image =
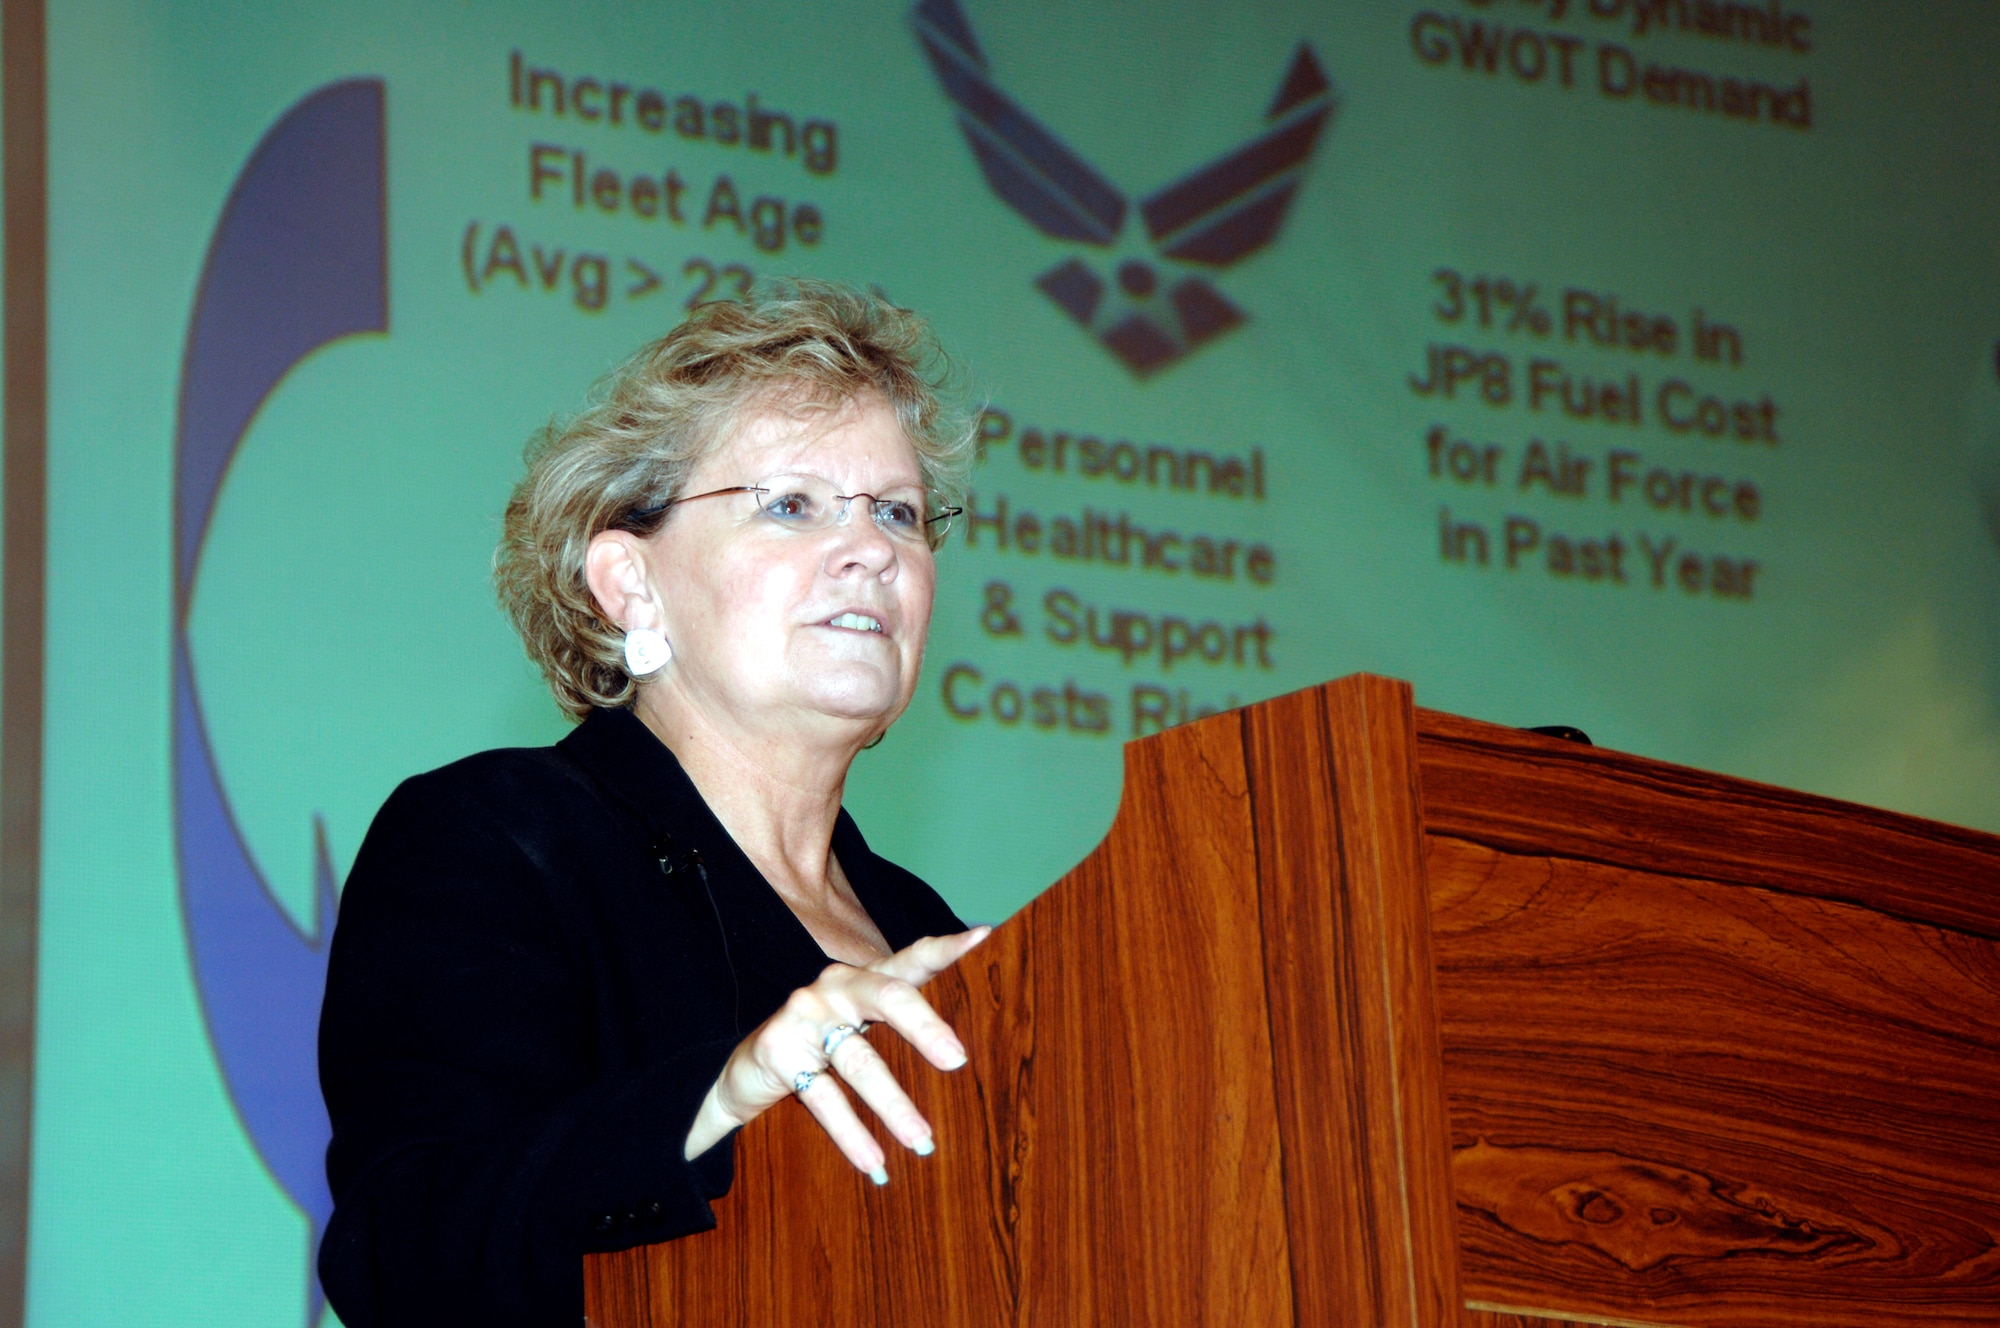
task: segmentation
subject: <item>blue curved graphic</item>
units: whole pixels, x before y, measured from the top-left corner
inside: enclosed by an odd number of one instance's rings
[[[388,330],[385,99],[381,80],[357,79],[327,85],[298,102],[270,129],[242,169],[214,232],[191,318],[182,375],[175,462],[174,815],[184,924],[208,1033],[239,1118],[272,1176],[309,1220],[312,1257],[332,1206],[324,1174],[324,1151],[330,1132],[316,1078],[316,1033],[336,893],[323,828],[317,828],[313,919],[302,931],[271,892],[235,822],[208,737],[188,642],[188,618],[201,549],[229,463],[262,403],[300,359],[338,338]],[[324,1302],[314,1273],[305,1292],[305,1322],[316,1323]]]

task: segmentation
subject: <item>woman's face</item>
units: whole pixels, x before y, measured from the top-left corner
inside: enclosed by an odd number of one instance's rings
[[[660,680],[712,716],[800,726],[801,739],[831,718],[841,733],[878,732],[900,715],[913,695],[921,665],[935,586],[934,555],[923,541],[893,537],[872,520],[866,498],[850,503],[845,520],[818,530],[788,529],[759,510],[779,495],[738,493],[678,504],[649,544],[672,662]],[[887,404],[871,394],[830,410],[754,409],[732,427],[692,475],[684,491],[688,496],[788,475],[818,478],[843,495],[921,491],[922,477],[915,453]]]

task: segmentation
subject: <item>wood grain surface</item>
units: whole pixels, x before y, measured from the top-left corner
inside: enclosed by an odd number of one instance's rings
[[[1369,1324],[1441,1328],[1459,1321],[1448,1136],[1436,1040],[1409,689],[1378,679],[1353,679],[1128,745],[1124,799],[1109,837],[1085,862],[1008,923],[929,994],[967,1043],[972,1063],[952,1076],[932,1074],[892,1035],[873,1039],[936,1127],[937,1155],[891,1159],[891,1183],[879,1191],[853,1173],[796,1103],[784,1103],[741,1133],[734,1190],[716,1205],[716,1232],[584,1261],[589,1322],[602,1328],[676,1324],[1226,1325]]]
[[[1285,1143],[1286,1186],[1299,1323],[1360,1324],[1390,1328],[1455,1321],[1459,1310],[1454,1223],[1429,932],[1411,702],[1408,685],[1365,676],[1278,699],[1245,712],[1250,751],[1280,1121]],[[1308,1244],[1298,1233],[1321,1233]]]
[[[1863,904],[1871,910],[2000,940],[2000,869],[1993,835],[1425,710],[1416,710],[1426,830],[1508,851],[1605,862],[1638,870],[1692,876]]]
[[[1516,1309],[1489,1309],[1476,1302],[1466,1305],[1461,1322],[1462,1328],[1673,1328],[1673,1325],[1660,1325],[1634,1320],[1600,1318],[1585,1320],[1575,1320],[1541,1312]]]
[[[1696,1325],[2000,1324],[2000,933],[2000,839],[1442,717],[1418,716],[1445,1075],[1450,1101],[1465,1294],[1474,1300],[1639,1322]]]

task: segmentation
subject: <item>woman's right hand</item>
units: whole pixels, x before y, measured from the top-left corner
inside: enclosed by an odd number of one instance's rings
[[[991,927],[979,927],[953,936],[925,938],[864,968],[838,963],[828,966],[811,985],[794,991],[781,1009],[736,1047],[702,1104],[685,1143],[684,1156],[692,1159],[795,1092],[852,1164],[878,1184],[886,1183],[886,1153],[834,1079],[843,1080],[876,1114],[900,1143],[922,1156],[934,1149],[932,1130],[881,1058],[857,1030],[836,1038],[830,1061],[823,1048],[835,1030],[887,1025],[911,1043],[937,1068],[952,1071],[967,1061],[963,1044],[917,989],[958,961],[991,933]],[[806,1087],[794,1089],[803,1075]]]

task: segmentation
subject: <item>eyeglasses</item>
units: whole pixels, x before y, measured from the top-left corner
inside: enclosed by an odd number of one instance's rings
[[[940,547],[961,507],[937,504],[930,494],[916,486],[900,487],[884,495],[861,493],[846,495],[838,494],[833,483],[817,476],[785,475],[770,478],[759,484],[732,486],[679,498],[633,513],[633,521],[644,521],[680,504],[733,494],[759,495],[757,516],[781,528],[801,533],[814,532],[845,523],[851,502],[864,498],[877,528],[900,543],[927,545],[932,551]]]

